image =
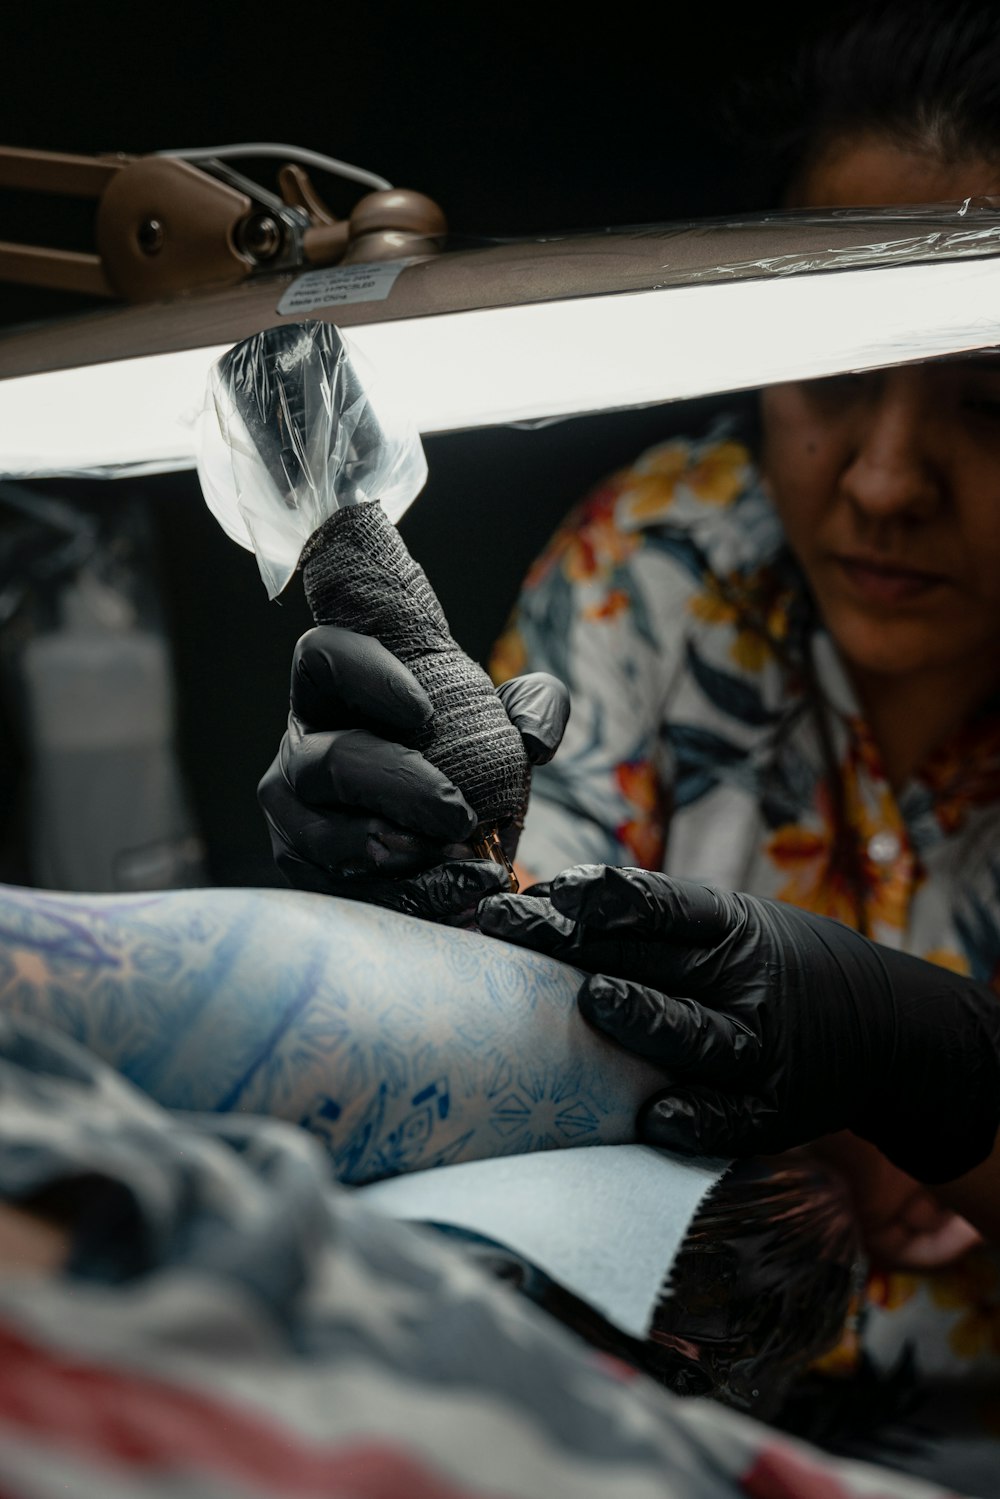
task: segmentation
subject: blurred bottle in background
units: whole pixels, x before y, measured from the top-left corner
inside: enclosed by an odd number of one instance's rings
[[[19,735],[22,770],[21,836],[28,883],[39,888],[86,892],[133,891],[188,887],[206,884],[204,849],[176,753],[175,700],[170,644],[161,615],[148,528],[139,502],[109,504],[105,512],[83,510],[29,490],[0,485],[0,501],[17,508],[21,529],[41,530],[29,559],[12,569],[5,554],[5,661],[10,708]]]

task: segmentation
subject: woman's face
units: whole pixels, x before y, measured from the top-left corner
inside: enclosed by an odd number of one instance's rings
[[[831,634],[848,662],[861,672],[878,676],[953,671],[1000,681],[1000,357],[980,356],[774,386],[763,392],[764,471],[790,543],[804,569]],[[833,152],[803,178],[793,199],[795,206],[951,201],[982,194],[1000,194],[1000,174],[982,162],[949,165],[874,140]]]

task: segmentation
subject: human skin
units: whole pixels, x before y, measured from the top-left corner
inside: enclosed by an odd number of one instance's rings
[[[69,1234],[67,1228],[49,1221],[35,1211],[29,1211],[9,1203],[0,1203],[0,1276],[6,1279],[14,1275],[46,1275],[56,1273],[65,1263],[69,1247]]]
[[[847,1180],[866,1250],[873,1263],[889,1269],[928,1270],[948,1264],[985,1239],[1000,1245],[1000,1196],[994,1188],[1000,1161],[1000,1146],[995,1146],[990,1161],[959,1180],[929,1190],[886,1159],[875,1146],[846,1131],[815,1142],[814,1152],[836,1168]]]
[[[965,720],[1000,684],[1000,359],[977,355],[769,387],[762,392],[763,470],[791,547],[799,559],[866,712],[890,782],[899,788],[932,750]],[[935,154],[866,137],[834,143],[801,177],[791,197],[792,206],[950,202],[1000,191],[1000,171],[984,160],[944,161]]]
[[[209,889],[126,896],[68,895],[0,885],[0,1012],[40,1020],[80,1041],[167,1108],[266,1114],[304,1125],[328,1146],[338,1178],[352,1184],[445,1163],[542,1149],[631,1141],[638,1105],[663,1078],[655,1069],[626,1055],[586,1025],[575,1006],[579,975],[565,964],[483,936],[403,916],[370,905],[296,891]]]
[[[986,1240],[1000,1246],[1000,1134],[999,1132],[990,1156],[977,1167],[960,1178],[935,1190],[940,1200],[948,1205],[955,1213],[976,1226]]]

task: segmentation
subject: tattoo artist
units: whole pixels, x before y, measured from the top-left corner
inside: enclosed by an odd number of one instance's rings
[[[839,922],[780,903],[635,869],[581,864],[522,895],[500,894],[501,869],[460,857],[476,818],[459,791],[419,754],[396,741],[426,721],[430,702],[409,671],[374,639],[321,625],[300,638],[292,664],[290,724],[259,791],[277,863],[295,888],[359,898],[433,920],[467,921],[478,905],[478,928],[490,936],[545,952],[593,975],[583,983],[578,1000],[584,1017],[624,1047],[665,1068],[664,1087],[640,1111],[639,1138],[681,1153],[737,1156],[771,1154],[847,1129],[858,1135],[995,1243],[1000,1241],[1000,1007],[988,987],[872,941]],[[568,693],[554,677],[536,672],[508,681],[499,691],[535,765],[546,762],[557,750],[569,713]],[[505,834],[506,853],[514,859],[518,828]]]

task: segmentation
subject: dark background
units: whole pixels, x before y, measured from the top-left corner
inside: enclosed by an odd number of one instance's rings
[[[38,6],[7,17],[0,144],[87,153],[277,141],[324,152],[426,193],[442,205],[456,241],[675,220],[773,206],[721,118],[732,89],[782,69],[798,40],[831,12],[829,7],[796,20],[783,5],[565,8],[379,4],[310,6],[246,4],[224,6]],[[278,884],[253,793],[283,730],[291,647],[309,621],[294,585],[280,604],[268,604],[252,557],[227,540],[205,508],[193,474],[99,484],[78,481],[40,486],[100,515],[113,530],[118,512],[139,507],[149,528],[144,561],[175,653],[179,756],[208,851],[208,879],[217,884]],[[665,433],[707,414],[672,408],[575,419],[535,432],[506,429],[427,439],[430,480],[400,528],[437,588],[457,638],[480,660],[501,627],[521,574],[560,518],[591,484]],[[0,194],[0,238],[89,249],[92,205],[25,194]],[[0,284],[0,326],[71,315],[86,307],[80,299]],[[8,821],[17,819],[30,752],[13,709],[9,712],[2,767]],[[347,214],[365,189],[316,174],[314,180],[337,214]],[[250,173],[272,184],[274,166],[262,163]],[[8,873],[32,879],[14,860]]]

